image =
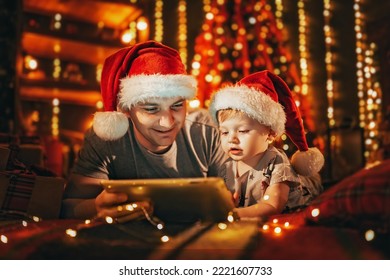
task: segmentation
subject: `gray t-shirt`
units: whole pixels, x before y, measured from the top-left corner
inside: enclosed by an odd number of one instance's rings
[[[90,177],[102,179],[172,178],[187,177],[204,177],[217,176],[219,168],[225,162],[226,157],[221,147],[218,130],[214,125],[207,111],[202,109],[191,113],[187,115],[184,125],[170,149],[165,154],[154,154],[147,150],[139,144],[134,135],[132,123],[130,123],[128,133],[120,139],[113,141],[104,141],[97,136],[91,128],[87,133],[84,140],[84,144],[80,152],[72,172]]]

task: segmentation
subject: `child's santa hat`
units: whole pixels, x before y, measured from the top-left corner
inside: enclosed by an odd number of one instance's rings
[[[104,112],[97,112],[94,117],[93,124],[93,129],[98,136],[106,141],[119,139],[128,131],[129,121],[127,117],[123,112],[128,112],[130,108],[138,103],[146,101],[151,98],[158,97],[164,98],[181,97],[189,100],[195,96],[197,88],[197,83],[194,77],[188,75],[177,51],[160,43],[152,41],[147,41],[120,50],[107,58],[104,63],[102,71],[101,84],[101,91],[104,107]]]
[[[302,121],[299,110],[296,105],[291,92],[286,83],[279,77],[266,70],[257,72],[242,79],[235,85],[222,88],[213,95],[209,110],[216,121],[218,111],[225,109],[234,109],[242,111],[252,118],[269,127],[278,135],[286,133],[299,150],[292,156],[291,163],[298,174],[305,175],[309,175],[319,172],[324,163],[324,158],[321,152],[316,148],[309,148],[307,143]]]

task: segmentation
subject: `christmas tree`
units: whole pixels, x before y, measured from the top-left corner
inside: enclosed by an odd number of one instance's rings
[[[201,32],[195,40],[195,53],[192,63],[192,74],[197,77],[199,89],[198,96],[201,106],[208,107],[210,96],[213,92],[228,83],[233,83],[254,72],[267,69],[277,74],[284,79],[292,91],[303,118],[307,130],[313,130],[314,126],[309,113],[307,101],[303,95],[299,93],[301,84],[297,68],[292,60],[291,54],[287,48],[282,29],[278,24],[274,9],[267,0],[249,0],[245,1],[237,0],[209,0],[204,3],[205,17]]]

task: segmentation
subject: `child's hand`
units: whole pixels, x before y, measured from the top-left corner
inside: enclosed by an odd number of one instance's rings
[[[238,207],[239,206],[240,196],[238,191],[237,191],[233,193],[233,200],[235,207]]]

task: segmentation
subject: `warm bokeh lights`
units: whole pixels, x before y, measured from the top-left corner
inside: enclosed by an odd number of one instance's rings
[[[359,101],[359,121],[360,127],[364,129],[365,149],[365,153],[366,163],[369,164],[375,161],[375,154],[379,147],[378,131],[378,127],[382,117],[381,115],[382,95],[380,85],[377,79],[376,70],[376,65],[374,57],[376,46],[374,43],[367,42],[367,35],[365,32],[365,17],[362,8],[363,1],[359,0],[355,0],[353,6],[355,18],[355,26],[354,26],[356,42],[356,49],[355,47],[356,59],[357,94]]]

